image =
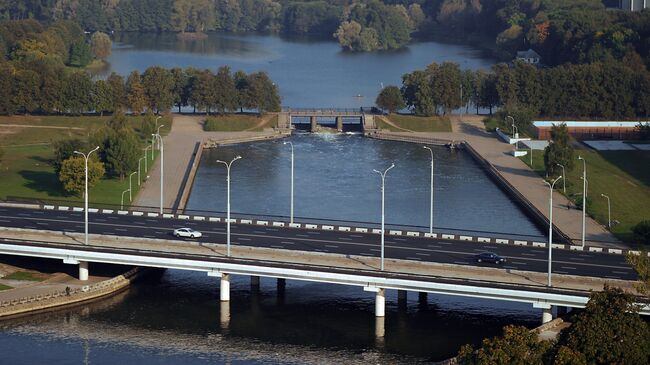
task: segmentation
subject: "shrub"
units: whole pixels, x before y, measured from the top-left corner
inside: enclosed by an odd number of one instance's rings
[[[634,241],[640,244],[646,245],[650,245],[650,220],[646,220],[638,223],[633,229],[633,235]]]

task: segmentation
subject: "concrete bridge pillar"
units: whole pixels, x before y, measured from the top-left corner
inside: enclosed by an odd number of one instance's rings
[[[316,116],[312,116],[311,118],[310,116],[311,128],[311,132],[313,132],[317,131],[318,127],[317,118]]]
[[[336,121],[337,131],[342,132],[343,130],[343,117],[339,116],[337,118],[336,116]]]
[[[79,261],[79,280],[82,281],[87,281],[89,276],[88,262],[86,261]]]
[[[375,332],[376,346],[379,348],[383,348],[385,343],[385,317],[376,317],[375,324]]]
[[[226,302],[230,301],[230,281],[229,274],[223,273],[221,277],[220,284],[220,301],[222,302]]]
[[[385,317],[385,289],[381,288],[378,288],[376,294],[375,313],[376,317]]]
[[[222,330],[228,330],[229,326],[230,318],[230,305],[229,301],[223,301],[221,302],[220,303],[220,325]]]
[[[552,307],[548,307],[550,308],[544,308],[542,314],[542,323],[544,324],[549,322],[553,320],[552,309]]]

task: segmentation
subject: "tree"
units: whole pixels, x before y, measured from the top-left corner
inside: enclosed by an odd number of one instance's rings
[[[648,251],[643,250],[636,254],[628,253],[627,260],[637,273],[639,277],[639,282],[635,285],[638,292],[649,297],[650,297],[650,257]],[[647,220],[646,223],[650,224]]]
[[[75,67],[84,67],[88,65],[92,59],[92,56],[90,48],[84,40],[81,40],[71,45],[70,52],[68,64]]]
[[[156,133],[156,117],[149,109],[142,120],[140,131],[141,136],[145,139],[150,138],[152,134]]]
[[[592,293],[584,311],[577,315],[573,324],[561,336],[559,343],[583,354],[589,364],[647,364],[650,357],[650,330],[647,323],[638,315],[639,308],[635,304],[635,296],[625,293],[620,289],[606,286],[604,291]]]
[[[650,220],[645,220],[640,222],[633,227],[633,237],[634,241],[640,244],[645,245],[650,245]]]
[[[220,66],[216,75],[213,79],[214,85],[213,89],[214,91],[214,105],[219,113],[224,113],[227,111],[236,109],[237,103],[237,91],[229,66]]]
[[[74,151],[82,151],[87,149],[87,143],[81,139],[75,138],[66,139],[55,141],[53,144],[54,154],[54,158],[52,162],[55,172],[58,175],[62,167],[63,162],[71,158],[75,157]]]
[[[137,114],[141,114],[147,104],[147,99],[140,75],[138,71],[132,71],[129,75],[127,79],[126,85],[127,97],[127,104],[131,110],[132,113]]]
[[[573,169],[574,157],[574,149],[571,143],[571,138],[565,123],[558,125],[553,125],[551,132],[551,143],[546,147],[544,155],[544,162],[546,171],[549,176],[556,176],[561,169],[558,164],[563,165],[568,170]]]
[[[529,330],[522,326],[510,326],[504,327],[502,336],[498,336],[490,339],[484,339],[480,348],[475,351],[473,347],[469,345],[462,346],[458,356],[458,364],[471,365],[512,364],[543,364],[544,356],[548,353],[552,346],[551,341],[539,341],[536,333]]]
[[[109,133],[105,142],[106,149],[105,154],[108,171],[113,175],[118,176],[122,179],[129,173],[137,169],[138,160],[141,154],[138,138],[131,128],[125,128],[117,132]]]
[[[244,109],[250,109],[254,107],[252,99],[253,97],[251,87],[248,76],[242,71],[237,71],[234,75],[234,79],[235,85],[237,92],[237,106],[242,113]]]
[[[95,82],[93,89],[92,98],[95,111],[101,113],[99,114],[103,116],[104,111],[113,111],[113,97],[110,86],[105,80],[99,80]]]
[[[260,115],[268,111],[276,112],[281,110],[281,100],[277,86],[271,80],[266,72],[259,72],[249,75],[249,83],[251,86],[252,103]]]
[[[416,115],[421,115],[428,116],[436,113],[436,108],[433,102],[433,94],[430,85],[428,76],[425,71],[417,70],[413,72],[402,76],[402,83],[401,92],[407,107],[411,108]]]
[[[144,89],[144,93],[148,102],[149,109],[155,110],[157,112],[170,110],[174,102],[174,97],[173,93],[174,85],[174,80],[170,71],[159,66],[152,66],[147,69],[142,76],[142,85]]]
[[[184,70],[180,68],[176,67],[170,71],[173,82],[172,92],[173,100],[173,104],[178,107],[178,111],[180,114],[182,106],[187,106],[188,104],[190,88],[190,77],[188,73]]]
[[[388,110],[390,114],[402,109],[406,107],[405,103],[399,88],[391,85],[384,88],[379,94],[376,99],[376,104],[379,108]]]
[[[81,157],[73,157],[63,161],[59,175],[59,179],[62,184],[65,191],[69,193],[81,196],[85,190],[85,159]],[[88,187],[90,188],[98,182],[105,173],[103,163],[90,159],[88,162]]]
[[[109,76],[106,81],[110,88],[111,96],[111,107],[108,111],[114,112],[123,108],[127,105],[127,93],[123,77],[119,75],[114,72],[112,72]]]
[[[92,96],[93,92],[93,84],[88,74],[83,71],[69,73],[65,79],[61,100],[62,108],[66,111],[73,114],[79,114],[92,110],[93,102]]]
[[[102,32],[94,32],[91,37],[90,48],[93,56],[97,59],[104,60],[110,56],[112,48],[112,42],[109,36]]]

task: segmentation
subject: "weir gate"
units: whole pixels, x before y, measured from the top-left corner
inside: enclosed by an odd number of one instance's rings
[[[329,108],[315,108],[303,109],[285,108],[278,115],[278,127],[288,129],[295,128],[315,132],[327,128],[335,129],[339,132],[348,131],[364,131],[376,129],[375,118],[379,111],[375,108],[371,107],[362,107],[360,108],[345,109]]]

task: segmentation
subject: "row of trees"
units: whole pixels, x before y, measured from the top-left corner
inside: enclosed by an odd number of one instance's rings
[[[425,70],[419,70],[403,75],[400,95],[390,88],[384,88],[377,100],[379,107],[393,111],[401,109],[394,107],[404,104],[417,115],[445,114],[460,107],[468,108],[470,104],[480,108],[489,108],[502,107],[508,110],[525,110],[530,116],[593,118],[645,118],[650,116],[650,74],[638,59],[632,56],[624,62],[611,62],[575,65],[569,64],[550,69],[540,69],[522,62],[517,62],[512,66],[505,64],[497,64],[489,71],[461,70],[457,63],[430,64]]]
[[[638,365],[647,364],[650,360],[650,330],[647,322],[642,319],[638,313],[639,309],[635,304],[635,297],[618,289],[605,287],[605,291],[593,293],[584,310],[570,319],[573,325],[561,332],[558,341],[540,341],[537,334],[524,327],[505,326],[503,336],[484,340],[480,348],[476,349],[468,345],[464,346],[459,353],[458,362],[464,365],[511,364],[543,364],[566,365],[607,364],[621,364]]]
[[[109,36],[104,33],[96,32],[88,39],[80,27],[72,21],[59,21],[46,26],[35,20],[10,21],[0,24],[0,59],[18,62],[31,62],[37,60],[42,60],[63,65],[82,67],[87,65],[94,59],[106,59],[111,53],[112,42]]]
[[[170,70],[157,66],[150,67],[142,74],[134,70],[126,80],[120,75],[113,73],[105,80],[93,81],[86,72],[74,72],[64,69],[62,65],[41,60],[35,60],[30,62],[13,63],[9,62],[0,63],[0,114],[31,113],[52,114],[56,113],[77,114],[94,111],[100,113],[129,109],[137,115],[148,109],[157,112],[166,111],[175,106],[179,108],[189,106],[207,113],[214,111],[221,113],[238,110],[256,110],[260,113],[280,110],[280,98],[278,89],[265,72],[258,72],[249,74],[239,71],[233,74],[227,66],[220,67],[216,74],[208,70],[174,68]]]

